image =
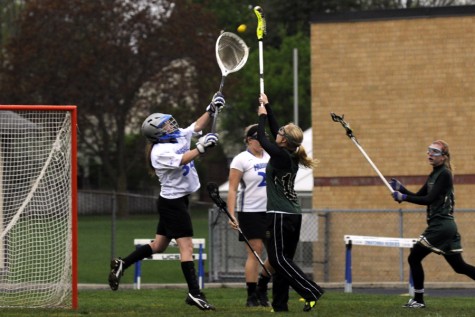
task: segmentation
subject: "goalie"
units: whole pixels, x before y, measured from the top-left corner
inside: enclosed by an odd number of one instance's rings
[[[179,127],[175,119],[170,114],[154,113],[147,117],[141,126],[142,133],[150,143],[148,147],[148,160],[152,172],[159,178],[161,189],[158,201],[158,211],[160,218],[157,226],[155,239],[150,244],[144,245],[134,251],[124,258],[116,258],[111,261],[111,270],[108,280],[112,290],[117,290],[124,271],[134,263],[150,256],[155,253],[163,253],[167,248],[171,239],[175,239],[179,248],[181,264],[181,268],[188,286],[188,294],[185,300],[187,304],[195,306],[202,310],[212,310],[216,309],[207,301],[205,296],[200,290],[193,260],[193,246],[192,241],[193,231],[189,207],[189,195],[200,188],[199,178],[193,160],[218,143],[218,135],[214,133],[209,133],[199,138],[195,148],[191,149],[191,137],[200,135],[203,128],[207,126],[213,117],[225,106],[224,96],[218,92],[213,97],[204,114],[188,127],[183,129]]]

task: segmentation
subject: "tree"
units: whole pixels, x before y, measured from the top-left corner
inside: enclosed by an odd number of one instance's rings
[[[0,0],[0,47],[4,46],[3,45],[11,35],[15,33],[15,24],[14,22],[17,18],[24,5],[24,0]]]
[[[143,138],[138,138],[142,121],[151,112],[172,113],[181,124],[190,123],[202,113],[214,91],[210,90],[210,74],[217,74],[218,68],[214,59],[214,43],[218,35],[213,16],[197,5],[184,0],[170,2],[157,0],[144,2],[121,0],[44,0],[40,1],[28,1],[20,17],[18,35],[12,36],[6,47],[6,64],[1,70],[5,79],[1,90],[2,102],[25,104],[78,104],[81,164],[88,166],[100,166],[96,170],[101,188],[111,188],[121,192],[128,189],[127,174],[137,174],[137,169],[143,170]]]

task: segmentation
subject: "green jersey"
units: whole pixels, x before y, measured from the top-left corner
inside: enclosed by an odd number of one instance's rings
[[[291,166],[285,169],[281,169],[275,168],[270,162],[267,166],[266,171],[267,195],[267,210],[273,212],[296,213],[301,213],[301,209],[296,192],[294,188],[294,184],[297,172],[299,168],[298,162],[298,158],[287,151],[285,152],[290,156]]]

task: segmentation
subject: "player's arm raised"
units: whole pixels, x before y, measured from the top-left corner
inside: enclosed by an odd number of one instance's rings
[[[218,140],[218,135],[215,133],[208,133],[200,138],[196,144],[196,148],[195,149],[191,149],[183,154],[181,162],[181,165],[184,165],[190,162],[195,158],[200,155],[204,154],[209,148],[213,147],[217,144]]]
[[[218,113],[224,108],[225,104],[225,100],[223,94],[220,92],[216,92],[213,96],[210,104],[206,107],[206,111],[196,122],[194,131],[197,132],[201,131],[206,127],[218,111]]]

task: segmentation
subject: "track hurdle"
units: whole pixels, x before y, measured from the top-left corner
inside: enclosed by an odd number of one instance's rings
[[[203,253],[205,246],[205,238],[193,238],[192,241],[194,249],[198,249],[198,253],[193,253],[193,258],[194,260],[198,259],[198,280],[200,288],[203,289],[204,287],[204,262],[207,258],[207,254]],[[180,260],[180,253],[155,253],[149,258],[143,260]],[[141,264],[142,260],[135,263],[134,280],[134,289],[141,289]],[[149,243],[153,241],[153,239],[134,239],[134,244],[136,248]],[[178,247],[174,238],[170,242],[169,247]]]
[[[367,236],[349,235],[345,235],[344,239],[346,247],[345,266],[345,284],[344,293],[352,293],[352,257],[351,253],[353,245],[370,246],[386,247],[407,248],[412,248],[414,244],[419,240],[415,238],[399,238],[383,237]],[[414,288],[412,279],[412,275],[410,273],[409,280],[409,294],[414,294]]]

